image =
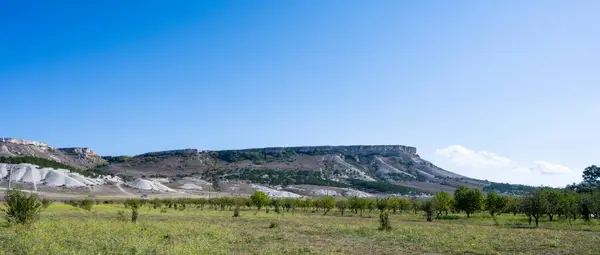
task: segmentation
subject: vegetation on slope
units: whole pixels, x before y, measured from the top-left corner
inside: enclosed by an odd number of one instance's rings
[[[14,164],[18,164],[25,163],[37,165],[43,168],[65,169],[70,170],[76,172],[82,172],[82,170],[69,165],[54,161],[43,158],[30,156],[19,156],[17,157],[0,157],[0,163]]]
[[[490,183],[490,184],[483,187],[483,191],[485,192],[494,191],[505,194],[521,195],[530,192],[535,191],[536,187],[525,185],[514,184],[502,183]]]
[[[14,164],[18,164],[25,163],[36,165],[42,168],[65,169],[74,172],[80,173],[87,176],[92,175],[90,176],[106,175],[107,173],[101,169],[107,165],[100,165],[93,168],[87,169],[81,169],[65,164],[51,160],[43,158],[31,156],[20,156],[16,157],[0,157],[0,163]]]
[[[240,151],[228,150],[226,151],[218,151],[217,156],[219,159],[230,163],[237,162],[245,160],[249,160],[258,163],[270,162],[276,160],[287,160],[297,154],[292,150],[274,153],[266,153],[259,151]]]

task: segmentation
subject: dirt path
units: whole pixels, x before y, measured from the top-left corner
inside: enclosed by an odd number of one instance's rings
[[[116,185],[119,190],[123,193],[128,196],[132,196],[137,197],[137,196],[130,193],[124,189],[123,188],[121,185],[122,185],[121,183],[117,183]]]

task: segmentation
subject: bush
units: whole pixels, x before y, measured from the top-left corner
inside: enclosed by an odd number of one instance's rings
[[[121,210],[117,211],[117,220],[120,221],[124,222],[128,221],[126,214],[125,216],[125,211]]]
[[[41,200],[42,205],[44,209],[49,207],[52,202],[51,200],[45,198]]]
[[[126,208],[130,208],[131,210],[131,221],[136,224],[139,214],[138,210],[141,206],[141,201],[140,201],[137,199],[129,199],[124,202]]]
[[[39,215],[43,208],[43,204],[42,203],[35,194],[28,194],[16,188],[11,190],[7,191],[5,198],[6,204],[4,209],[1,210],[6,213],[5,218],[9,224],[22,224],[27,225],[32,223],[36,221],[39,217]]]
[[[239,217],[239,208],[235,208],[234,210],[233,217]]]
[[[385,230],[386,231],[391,231],[392,229],[389,218],[389,213],[386,211],[381,211],[379,218],[380,226],[379,230],[381,231]]]
[[[279,226],[279,222],[273,221],[271,221],[269,227],[270,228],[275,228]]]
[[[78,206],[83,209],[89,211],[91,211],[92,208],[95,203],[92,200],[88,199],[84,199],[86,200],[79,201]]]
[[[428,222],[430,222],[432,221],[435,210],[434,205],[432,200],[428,200],[422,204],[422,209],[425,213],[426,218]]]

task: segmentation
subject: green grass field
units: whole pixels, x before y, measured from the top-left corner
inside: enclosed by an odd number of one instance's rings
[[[254,216],[254,211],[241,211],[240,218],[233,218],[231,211],[188,209],[184,211],[169,210],[165,213],[146,207],[140,208],[140,217],[137,223],[119,221],[117,212],[122,209],[128,217],[130,212],[121,205],[95,205],[91,212],[61,203],[54,203],[42,213],[41,219],[30,227],[0,227],[0,249],[5,254],[364,254],[600,254],[600,225],[596,219],[588,223],[578,219],[572,226],[563,220],[554,222],[542,222],[538,229],[520,228],[527,225],[527,219],[521,216],[501,215],[494,219],[484,214],[478,214],[468,220],[461,214],[458,219],[425,221],[422,214],[405,213],[391,215],[393,231],[378,231],[378,214],[374,211],[370,216],[360,217],[348,212],[342,218],[337,211],[325,216],[320,213],[303,212],[279,214],[261,212]],[[280,223],[277,227],[269,228],[272,222]]]

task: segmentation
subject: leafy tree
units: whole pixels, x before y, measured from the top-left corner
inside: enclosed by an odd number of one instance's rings
[[[507,201],[506,204],[504,208],[504,212],[509,213],[511,213],[516,216],[516,214],[520,212],[522,206],[522,202],[520,198],[518,197],[506,197]]]
[[[600,184],[600,167],[596,166],[595,164],[584,169],[582,177],[583,177],[584,182],[595,184]]]
[[[485,201],[486,210],[488,210],[491,216],[494,217],[496,213],[501,212],[502,212],[507,203],[507,198],[504,196],[500,195],[495,191],[492,191],[488,192],[487,197]]]
[[[348,209],[349,201],[350,200],[340,200],[336,201],[336,207],[340,212],[342,217],[344,214],[344,212],[347,207]]]
[[[5,207],[0,209],[6,213],[5,218],[8,223],[13,223],[27,225],[32,223],[36,221],[39,217],[39,215],[43,208],[42,202],[36,195],[32,194],[27,194],[19,189],[21,188],[17,187],[7,191],[5,195]]]
[[[257,207],[257,210],[255,214],[262,209],[262,207],[266,205],[269,199],[268,198],[267,194],[266,194],[263,192],[256,190],[255,190],[253,194],[250,199],[251,199],[253,205]]]
[[[78,206],[83,209],[88,211],[92,211],[91,210],[95,202],[89,199],[86,199],[84,200],[79,201]]]
[[[434,204],[432,200],[428,200],[423,203],[422,204],[422,208],[421,208],[425,213],[426,218],[428,222],[430,222],[432,221],[435,210],[435,208]]]
[[[326,215],[330,210],[334,208],[336,204],[335,199],[333,196],[324,196],[319,200],[324,210],[325,210],[324,215]]]
[[[587,221],[589,221],[591,215],[596,215],[596,218],[599,212],[600,214],[600,191],[593,191],[595,192],[581,194],[580,205],[580,212],[583,218]]]
[[[456,209],[459,210],[465,211],[465,212],[469,218],[472,213],[481,209],[483,202],[484,198],[483,194],[480,190],[475,188],[471,189],[465,186],[459,186],[456,190],[454,194],[455,204]]]
[[[454,200],[451,194],[448,193],[443,191],[440,191],[436,192],[432,199],[432,202],[433,210],[437,212],[437,217],[439,218],[442,213],[448,214],[448,212],[454,204]]]
[[[368,214],[370,215],[372,211],[376,208],[376,201],[375,201],[371,199],[363,199],[363,201],[365,201],[367,211],[368,209]]]
[[[536,218],[535,219],[536,228],[539,224],[539,217],[547,213],[548,207],[548,203],[546,197],[541,189],[539,189],[526,195],[523,199],[523,209],[529,218],[529,224],[531,224],[532,218]]]
[[[540,191],[544,194],[543,195],[547,202],[547,211],[546,213],[549,218],[550,221],[553,221],[553,218],[555,214],[559,213],[560,209],[561,201],[561,193],[557,190],[549,188],[544,188]]]
[[[560,207],[562,211],[565,215],[569,222],[569,224],[571,224],[571,220],[576,220],[577,215],[579,214],[580,204],[580,196],[575,192],[571,190],[564,190],[561,197],[560,202]]]
[[[385,211],[388,207],[388,198],[377,198],[376,201],[376,205],[377,209],[381,212],[381,211]]]
[[[126,200],[124,204],[125,204],[126,208],[130,208],[131,210],[131,219],[132,223],[136,223],[139,215],[139,208],[141,207],[142,203],[140,200],[136,199],[130,199]]]
[[[413,198],[413,200],[412,198],[410,202],[411,204],[411,209],[413,210],[414,214],[418,214],[417,213],[420,209],[421,211],[422,205],[421,201],[418,200]]]

